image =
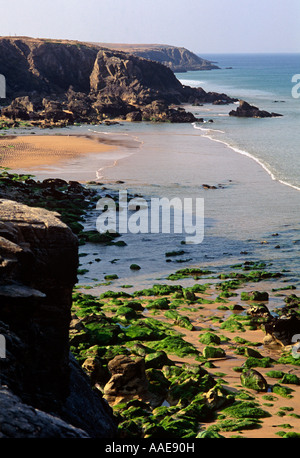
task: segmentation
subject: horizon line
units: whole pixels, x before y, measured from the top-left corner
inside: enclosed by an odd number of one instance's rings
[[[199,56],[204,55],[213,54],[222,55],[257,54],[265,55],[270,54],[300,54],[300,50],[298,51],[202,51],[204,52],[195,51],[188,47],[184,45],[175,45],[163,43],[144,43],[140,42],[132,43],[125,42],[93,41],[77,39],[67,38],[59,38],[41,37],[37,37],[26,35],[8,34],[10,35],[0,35],[0,38],[9,38],[43,40],[55,40],[76,42],[94,45],[106,45],[140,46],[167,46],[179,48],[184,48],[195,54]]]

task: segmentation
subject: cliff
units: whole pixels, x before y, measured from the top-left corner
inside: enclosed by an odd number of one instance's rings
[[[205,70],[219,69],[220,68],[212,63],[212,62],[202,58],[187,49],[183,47],[177,47],[168,45],[150,44],[142,44],[138,45],[134,44],[123,44],[103,43],[99,43],[100,46],[129,53],[139,57],[158,62],[170,68],[174,72],[200,71]]]
[[[20,438],[25,437],[113,437],[116,431],[115,421],[110,409],[101,396],[93,391],[87,377],[69,352],[69,329],[71,317],[72,290],[76,280],[78,261],[78,239],[60,219],[58,214],[39,208],[34,208],[8,199],[0,199],[0,333],[5,339],[5,358],[0,358],[0,437]]]
[[[102,48],[97,45],[68,41],[61,41],[27,38],[9,38],[1,37],[0,42],[0,73],[6,77],[7,99],[1,113],[5,118],[15,120],[28,120],[37,124],[50,123],[71,124],[75,122],[100,122],[108,118],[117,118],[137,121],[148,120],[179,122],[191,122],[195,120],[194,115],[176,107],[181,104],[198,102],[205,103],[221,100],[228,103],[233,100],[224,94],[206,93],[203,89],[185,87],[178,81],[171,69],[159,63],[124,52]]]

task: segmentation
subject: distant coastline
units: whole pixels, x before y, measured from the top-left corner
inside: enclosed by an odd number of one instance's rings
[[[199,71],[219,69],[219,67],[213,62],[207,59],[204,59],[200,56],[183,47],[179,47],[161,44],[129,44],[107,43],[98,43],[99,45],[110,49],[123,51],[146,59],[159,62],[165,65],[175,72]]]

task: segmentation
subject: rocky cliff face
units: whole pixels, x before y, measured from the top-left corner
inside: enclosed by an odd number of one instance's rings
[[[220,100],[231,102],[230,98],[223,94],[207,93],[200,88],[187,88],[181,85],[170,68],[156,62],[123,52],[101,48],[96,45],[72,42],[24,38],[0,38],[0,73],[5,76],[7,88],[7,106],[2,109],[2,115],[13,120],[27,120],[40,124],[45,121],[53,123],[62,122],[67,124],[77,122],[99,122],[107,118],[118,118],[138,121],[143,119],[176,122],[190,122],[196,119],[173,106],[198,101],[203,103]]]
[[[96,48],[51,40],[42,40],[27,38],[0,38],[0,65],[1,73],[6,77],[7,93],[8,98],[13,98],[19,95],[28,95],[34,91],[48,95],[52,93],[64,93],[72,85],[76,91],[89,92],[89,77],[92,71],[95,59],[98,51]]]
[[[78,241],[70,229],[58,219],[58,214],[39,208],[33,208],[10,200],[0,199],[0,333],[6,340],[6,357],[0,359],[0,396],[2,408],[0,414],[0,437],[112,437],[115,432],[115,424],[110,410],[100,396],[93,392],[86,377],[69,352],[69,328],[71,316],[72,291],[76,278],[78,259],[77,249]]]
[[[130,45],[122,44],[102,43],[101,46],[130,53],[143,58],[161,63],[170,68],[175,72],[181,72],[203,70],[207,70],[218,69],[219,67],[211,62],[198,56],[184,47],[178,47],[167,45]]]

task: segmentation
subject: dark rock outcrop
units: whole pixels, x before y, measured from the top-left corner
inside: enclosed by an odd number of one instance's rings
[[[251,118],[266,118],[282,116],[281,114],[275,113],[270,113],[253,106],[246,102],[242,100],[240,100],[239,105],[236,110],[234,110],[230,111],[229,115],[231,116]]]
[[[78,240],[71,230],[58,218],[58,214],[39,208],[33,208],[10,200],[0,199],[0,333],[6,340],[6,357],[0,360],[1,406],[6,404],[7,410],[1,410],[0,434],[4,437],[112,437],[115,432],[115,425],[113,417],[106,403],[99,394],[93,392],[87,377],[69,353],[69,328],[71,316],[72,290],[76,280],[78,261]]]
[[[59,418],[41,411],[23,403],[21,399],[15,395],[6,387],[0,387],[0,403],[1,407],[0,414],[0,438],[89,438],[88,434],[84,431],[74,427]]]
[[[265,329],[267,336],[272,337],[273,341],[283,346],[287,346],[295,343],[294,337],[300,335],[300,320],[297,314],[289,313],[290,314],[283,315],[279,317],[272,317],[265,325]]]
[[[234,100],[224,94],[207,93],[201,88],[184,87],[175,76],[171,69],[160,63],[146,59],[124,52],[102,48],[97,45],[68,41],[61,41],[25,38],[2,38],[0,40],[0,72],[6,77],[7,96],[6,105],[0,114],[8,119],[29,121],[42,127],[72,124],[78,122],[100,122],[108,118],[117,118],[138,121],[144,119],[177,122],[189,122],[197,120],[192,114],[186,114],[184,110],[178,110],[177,106],[184,103],[211,103],[217,101],[228,103]],[[149,118],[149,106],[156,102],[159,111]]]

